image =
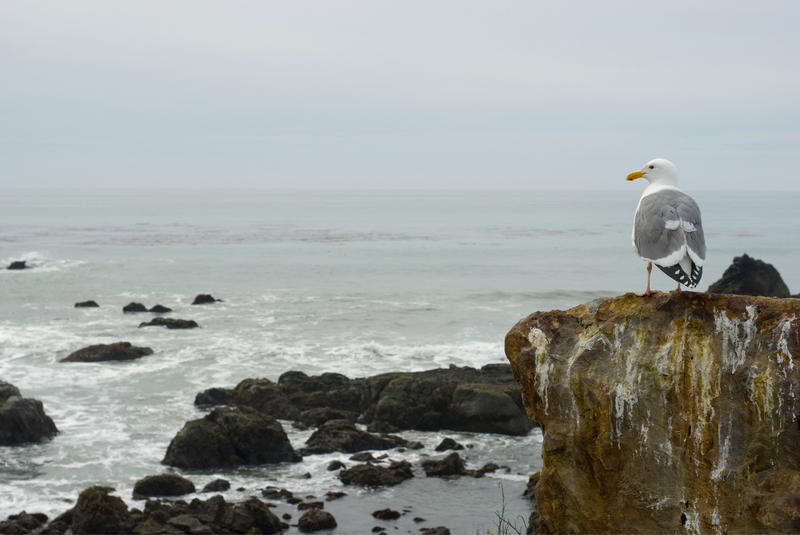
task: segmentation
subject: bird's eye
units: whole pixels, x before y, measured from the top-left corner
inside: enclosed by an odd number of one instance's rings
[[[649,165],[650,170],[651,169],[654,169],[654,165]]]

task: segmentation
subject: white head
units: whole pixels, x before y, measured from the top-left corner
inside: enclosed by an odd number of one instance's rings
[[[659,158],[650,161],[639,170],[628,174],[626,180],[631,181],[643,177],[648,180],[649,184],[668,185],[677,186],[677,170],[674,164],[668,160]]]

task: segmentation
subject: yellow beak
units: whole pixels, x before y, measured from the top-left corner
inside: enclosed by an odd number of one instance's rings
[[[638,171],[634,171],[627,175],[626,180],[628,181],[632,181],[639,178],[643,177],[645,173],[640,170]]]

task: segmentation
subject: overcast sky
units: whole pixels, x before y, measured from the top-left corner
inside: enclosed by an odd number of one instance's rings
[[[86,1],[1,0],[0,5],[0,187],[181,187],[518,189],[525,188],[625,188],[624,175],[656,156],[675,161],[686,189],[800,189],[800,2],[671,1],[667,2],[441,1]]]

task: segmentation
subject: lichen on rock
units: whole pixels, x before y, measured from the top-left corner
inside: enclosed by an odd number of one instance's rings
[[[675,532],[702,533],[796,531],[800,528],[800,464],[797,395],[800,391],[800,372],[793,361],[800,356],[800,300],[672,292],[641,298],[631,294],[599,300],[564,311],[538,312],[520,321],[506,336],[506,352],[521,390],[528,416],[543,428],[543,468],[535,491],[543,532]]]

